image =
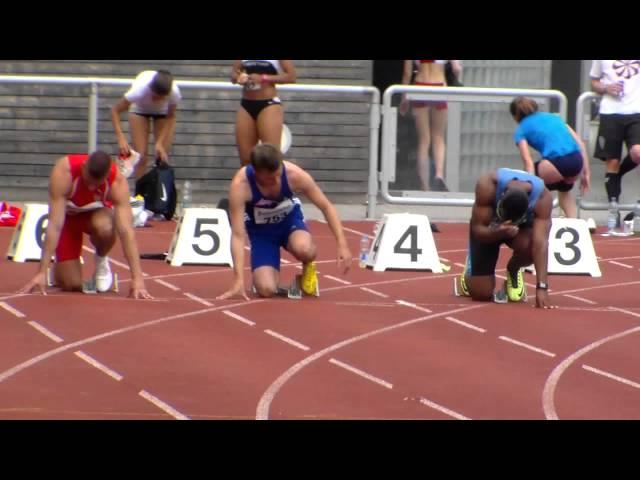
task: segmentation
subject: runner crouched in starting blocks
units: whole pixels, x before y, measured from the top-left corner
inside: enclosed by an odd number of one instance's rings
[[[55,284],[66,291],[83,291],[87,293],[106,292],[117,288],[107,255],[115,243],[118,234],[132,274],[130,298],[152,298],[145,288],[139,260],[139,255],[132,224],[129,190],[127,180],[118,170],[110,155],[99,150],[89,155],[68,155],[61,158],[54,165],[49,182],[49,218],[38,273],[21,289],[20,293],[29,293],[37,287],[41,293],[46,294],[46,283]],[[95,249],[95,273],[90,281],[82,283],[81,253],[84,233],[88,234]],[[56,260],[53,270],[53,280],[48,273],[54,251]]]
[[[499,168],[480,177],[476,185],[475,197],[470,224],[470,243],[464,272],[454,279],[454,295],[459,296],[468,296],[477,301],[494,301],[498,303],[525,302],[527,297],[522,268],[534,262],[537,278],[536,307],[551,308],[547,291],[547,269],[548,237],[551,224],[552,198],[541,179],[523,171],[506,168]],[[502,290],[495,291],[495,269],[502,242],[513,250],[513,254],[507,265],[507,279]]]
[[[350,267],[352,256],[346,241],[337,211],[308,173],[298,166],[283,159],[280,150],[269,144],[261,144],[252,149],[249,165],[240,169],[232,179],[229,195],[229,203],[232,233],[231,245],[235,277],[232,287],[217,299],[225,299],[238,295],[248,299],[243,278],[245,231],[248,235],[251,243],[251,263],[254,290],[260,297],[286,296],[298,299],[301,295],[298,290],[307,295],[319,295],[319,288],[315,262],[316,248],[303,217],[299,199],[292,192],[302,192],[323,214],[337,241],[337,265],[345,274]],[[303,263],[303,274],[298,276],[290,288],[279,288],[280,254],[281,246]]]

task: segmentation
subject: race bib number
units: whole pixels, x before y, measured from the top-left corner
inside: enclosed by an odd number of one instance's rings
[[[254,220],[256,224],[274,224],[282,222],[293,209],[296,203],[290,199],[286,199],[273,208],[263,208],[254,206]]]

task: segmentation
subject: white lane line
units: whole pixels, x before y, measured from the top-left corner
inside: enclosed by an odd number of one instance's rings
[[[599,347],[604,344],[632,334],[640,333],[640,327],[635,327],[624,331],[601,339],[590,344],[575,352],[568,357],[555,367],[547,379],[543,389],[542,400],[545,417],[550,420],[557,420],[559,419],[555,405],[555,393],[559,380],[565,372],[574,362],[587,353]],[[630,311],[611,307],[612,310],[639,317],[640,315]]]
[[[446,258],[442,257],[439,257],[439,259],[442,263],[442,261],[449,262],[450,262],[450,260]]]
[[[628,269],[632,269],[634,268],[633,266],[622,263],[616,261],[610,260],[609,263],[623,267]]]
[[[286,264],[290,264],[291,262],[285,259],[281,259],[281,263]]]
[[[324,277],[342,284],[347,285],[352,285],[352,283],[335,277],[328,275],[324,275]]]
[[[450,317],[445,317],[445,319],[452,322],[460,325],[467,328],[477,331],[481,333],[486,333],[487,330],[468,323],[455,318],[448,316]]]
[[[178,411],[166,403],[144,390],[139,391],[139,395],[170,415],[179,420],[190,420],[190,418],[183,414]]]
[[[76,351],[74,354],[86,362],[109,376],[113,378],[117,381],[121,381],[123,378],[123,376],[99,362],[92,357],[81,351]]]
[[[419,402],[429,407],[439,411],[443,413],[459,420],[470,420],[470,418],[464,416],[447,408],[433,402],[425,398],[421,397]]]
[[[109,256],[109,261],[115,265],[116,265],[122,268],[130,271],[130,269],[128,265],[118,261],[110,257]],[[91,253],[95,254],[95,250],[84,245],[83,244],[83,249]],[[142,272],[142,276],[145,277],[150,276],[146,273]]]
[[[268,329],[263,331],[268,334],[295,347],[300,349],[306,351],[310,350],[310,347],[302,344],[290,338],[280,334],[274,331]]]
[[[383,298],[390,298],[388,297],[390,296],[380,292],[364,287],[359,288],[364,291]]]
[[[452,264],[459,267],[460,267],[464,269],[465,268],[465,264],[456,262],[457,263]]]
[[[432,313],[432,310],[430,310],[426,308],[420,307],[412,303],[404,301],[405,300],[396,300],[396,303],[400,305],[406,306],[426,313]]]
[[[28,321],[27,323],[40,332],[52,340],[57,343],[62,343],[63,339],[59,337],[50,331],[40,324],[34,321]]]
[[[197,302],[210,307],[215,305],[197,296],[190,293],[185,292],[184,295],[189,298]]]
[[[267,389],[260,398],[256,411],[256,420],[268,420],[270,407],[273,400],[283,386],[294,376],[307,366],[324,356],[330,353],[352,344],[380,335],[421,322],[425,322],[439,317],[477,309],[487,305],[485,304],[468,306],[426,316],[415,318],[402,323],[389,326],[347,339],[327,347],[308,356],[292,366],[275,380]],[[3,378],[3,374],[0,372],[0,382]]]
[[[575,299],[575,300],[590,304],[595,305],[598,303],[584,298],[572,295],[566,294],[563,296],[570,298]]]
[[[624,384],[640,389],[640,384],[616,375],[582,364],[582,368],[593,373],[606,377]]]
[[[27,316],[21,312],[8,304],[5,302],[0,302],[0,307],[1,307],[9,312],[19,318],[23,318]]]
[[[499,339],[530,350],[550,357],[555,357],[555,354],[539,348],[519,341],[513,339],[505,336],[500,336]]]
[[[380,385],[386,388],[390,389],[394,388],[392,384],[372,375],[354,367],[333,358],[330,358],[329,362],[364,378]]]
[[[255,326],[257,324],[247,319],[228,310],[223,310],[222,313],[228,316],[246,324],[251,326]]]
[[[167,282],[160,279],[154,279],[155,282],[161,285],[174,291],[179,291],[182,290],[178,287],[172,284]]]

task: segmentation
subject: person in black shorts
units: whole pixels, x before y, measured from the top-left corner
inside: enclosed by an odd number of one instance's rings
[[[592,90],[602,95],[599,112],[600,116],[600,121],[594,156],[606,162],[605,187],[609,201],[615,198],[619,201],[621,194],[621,182],[624,175],[635,168],[640,162],[640,60],[594,60],[590,73]],[[628,153],[621,162],[623,143],[627,148]],[[626,219],[634,218],[632,212]]]
[[[547,293],[547,267],[548,237],[551,226],[552,197],[540,178],[523,171],[506,168],[500,168],[481,176],[476,185],[475,197],[470,224],[470,243],[464,272],[455,279],[454,291],[457,296],[469,296],[476,301],[490,301],[494,299],[495,279],[495,270],[501,245],[505,243],[513,250],[513,254],[507,265],[507,279],[505,283],[505,292],[509,301],[518,302],[526,300],[526,292],[522,269],[533,262],[536,269],[537,285],[536,292],[536,308],[551,308]]]

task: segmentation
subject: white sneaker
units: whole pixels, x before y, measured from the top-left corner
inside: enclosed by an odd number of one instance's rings
[[[95,280],[96,290],[102,293],[107,291],[111,289],[113,282],[113,275],[110,268],[109,261],[108,257],[101,257],[97,255],[95,257],[96,268],[94,276]]]

